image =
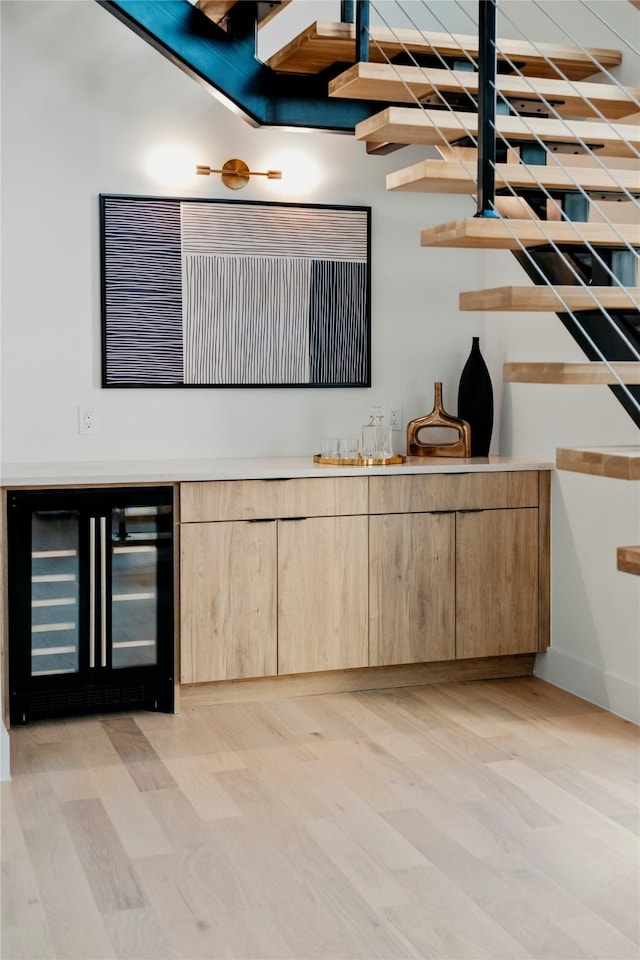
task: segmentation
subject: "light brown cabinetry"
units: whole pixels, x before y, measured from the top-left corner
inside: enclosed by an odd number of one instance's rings
[[[367,516],[342,516],[328,518],[311,518],[299,521],[283,520],[278,522],[278,674],[287,674],[368,666]]]
[[[455,514],[408,513],[372,516],[369,522],[370,577],[369,582],[370,614],[369,663],[373,666],[455,659]]]
[[[379,515],[370,517],[370,665],[489,657],[536,652],[545,645],[544,628],[539,629],[538,608],[544,612],[546,594],[540,578],[540,564],[549,539],[538,527],[549,518],[540,507],[540,475],[536,472],[371,477],[370,482],[370,513]],[[546,482],[541,488],[548,495]]]
[[[501,509],[456,513],[456,659],[526,653],[538,651],[538,511],[534,509]]]
[[[181,484],[181,682],[187,684],[256,677],[500,657],[544,650],[548,640],[549,475],[538,470],[488,473],[392,475],[257,481],[220,481]]]
[[[367,477],[260,481],[222,481],[181,484],[181,683],[193,683],[367,666],[368,660],[367,559]]]
[[[230,521],[232,522],[184,524],[181,529],[181,665],[180,676],[182,684],[274,675],[277,668],[277,638],[276,605],[277,599],[276,554],[277,535],[275,522]]]

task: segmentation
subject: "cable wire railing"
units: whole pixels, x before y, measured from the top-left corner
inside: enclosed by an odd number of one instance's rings
[[[564,220],[572,224],[573,228],[584,242],[584,237],[580,234],[575,222],[566,216],[561,206],[535,174],[535,165],[528,168],[532,177],[539,189],[555,207],[559,212]],[[443,106],[449,110],[459,124],[462,134],[468,137],[477,148],[478,138],[470,134],[450,104],[438,89],[435,93],[440,97]],[[610,226],[620,239],[622,245],[626,245],[631,252],[637,256],[632,247],[625,241],[616,224],[611,221],[597,203],[592,200],[592,206],[598,210],[604,222]],[[603,269],[610,277],[613,282],[625,289],[616,276],[601,257],[594,251],[595,255]],[[400,73],[397,69],[396,73],[418,107],[424,110],[424,106],[405,82]],[[447,63],[443,57],[434,49],[434,53],[453,78],[457,74]],[[525,119],[525,125],[532,133],[536,141],[544,148],[545,143],[532,129],[530,124]],[[378,49],[389,65],[393,68],[395,67],[380,45],[374,40]],[[507,149],[511,146],[510,141],[498,131],[495,132]],[[419,63],[410,51],[404,45],[404,50],[419,70]],[[461,84],[461,90],[473,101],[475,106],[478,107],[478,102]],[[380,11],[374,3],[374,7],[389,30],[393,30]],[[572,172],[561,162],[557,162],[558,167],[570,176]],[[506,183],[505,188],[511,191],[514,197],[520,199],[514,188]],[[584,197],[588,199],[588,194],[576,183],[576,192],[582,193]],[[471,165],[461,160],[462,164],[465,168],[467,173],[471,173]],[[530,219],[540,223],[545,223],[534,216],[532,209],[529,214]],[[465,51],[465,56],[475,68],[475,60]],[[421,32],[413,19],[406,14],[417,32]],[[623,189],[617,178],[612,177],[613,182],[618,186]],[[444,28],[446,34],[455,39],[454,34]],[[601,164],[602,168],[609,173],[611,168]],[[635,307],[636,303],[629,293],[631,304]],[[633,201],[632,195],[625,189],[628,198]],[[442,135],[443,143],[449,144],[447,138]],[[508,99],[500,95],[504,102],[508,105]],[[444,27],[441,20],[436,16],[438,23]],[[576,273],[576,280],[581,281],[580,275]],[[583,144],[585,150],[588,150],[588,146]],[[547,103],[546,99],[542,97],[543,102]],[[535,87],[531,88],[535,93]]]
[[[528,168],[538,187],[556,207],[565,221],[575,224],[562,210],[561,206],[534,173],[535,165]],[[478,138],[470,134],[449,103],[438,89],[435,93],[440,97],[442,104],[457,120],[460,126],[462,134],[466,136],[478,147]],[[616,224],[610,220],[596,201],[591,200],[592,207],[596,209],[602,218],[617,234],[622,244],[628,247],[629,251],[635,253],[633,247],[625,241]],[[611,176],[612,181],[626,197],[634,203],[634,197],[614,175],[611,168],[601,162],[600,158],[596,158],[599,166]],[[532,139],[545,149],[545,143],[526,120],[526,118],[520,117],[526,128],[532,135]],[[456,71],[451,68],[439,52],[434,49],[434,53],[451,76],[456,80]],[[424,106],[411,90],[409,85],[404,82],[399,72],[395,71],[398,77],[412,97],[417,106],[424,110]],[[417,68],[421,69],[419,62],[408,48],[403,43],[403,50]],[[516,71],[522,79],[531,82],[530,78],[525,76],[503,53],[503,58]],[[460,90],[473,101],[477,109],[479,101],[460,83]],[[495,129],[495,133],[507,149],[511,146],[510,141],[499,131]],[[390,66],[395,66],[380,45],[372,38],[377,48]],[[606,264],[600,259],[601,265],[615,283],[619,279],[611,272]],[[372,5],[388,29],[394,31],[376,5]],[[559,168],[570,176],[571,172],[555,155],[556,162]],[[475,69],[476,62],[467,51],[460,51]],[[437,15],[433,14],[448,36],[455,40],[455,35],[446,29]],[[575,184],[576,190],[589,200],[589,195],[579,185]],[[405,14],[412,24],[417,32],[423,33],[409,14]],[[585,151],[589,151],[589,146],[580,138],[576,138]],[[504,103],[509,107],[509,101],[507,97],[496,91]],[[537,98],[541,100],[551,108],[549,101],[537,93]],[[518,196],[513,189],[507,183],[506,188],[511,190],[514,196]],[[532,92],[537,92],[532,84]],[[531,220],[535,218],[531,210]],[[558,113],[557,118],[564,122]],[[443,141],[449,143],[443,136]],[[473,22],[476,27],[478,22]]]
[[[509,223],[509,218],[503,216],[501,219],[517,247],[532,266],[535,272],[547,286],[554,288],[556,296],[562,305],[563,311],[572,317],[585,340],[610,371],[620,387],[635,408],[640,412],[640,404],[616,372],[615,368],[586,330],[574,311],[568,305],[563,295],[557,290]],[[561,257],[575,279],[576,283],[590,293],[596,309],[602,314],[613,331],[622,339],[636,358],[640,360],[640,353],[624,335],[607,309],[603,307],[582,276],[548,233],[543,230],[548,245]],[[598,260],[603,271],[607,274],[614,285],[626,290],[624,285],[597,251],[593,249],[580,231],[575,220],[571,220],[555,198],[535,174],[535,164],[528,168],[540,193],[550,201],[560,213],[561,218],[570,224],[593,258]],[[374,30],[369,29],[369,42],[374,45],[383,59],[394,71],[398,79],[402,83],[410,98],[421,110],[425,111],[425,107],[402,76],[401,70],[386,53],[381,44],[377,42]],[[623,237],[618,227],[580,185],[575,182],[575,192],[583,194],[590,202],[593,209],[597,210],[604,222],[608,224],[620,240],[620,246],[629,249],[637,259],[637,252]],[[501,57],[515,73],[526,80],[538,100],[542,100],[550,112],[554,112],[561,122],[566,123],[550,102],[535,89],[535,78],[526,77],[518,67],[502,52]],[[527,38],[528,43],[536,50],[564,81],[570,82],[573,90],[594,109],[611,128],[616,129],[587,98],[582,97],[580,91],[547,55]],[[470,134],[445,96],[437,87],[432,91],[461,127],[461,137],[466,137],[478,148],[478,138]],[[371,4],[380,19],[396,38],[404,53],[415,66],[420,68],[420,64],[415,56],[402,41],[377,5]],[[596,161],[607,173],[620,191],[632,202],[637,205],[635,198],[617,179],[611,168],[596,157]],[[455,157],[469,176],[477,179],[479,171],[461,155]],[[526,117],[520,117],[534,140],[547,151],[547,147],[544,141],[529,124]],[[456,72],[436,49],[432,48],[432,52],[452,77],[456,79]],[[511,149],[512,143],[497,130],[494,121],[491,125],[495,139],[500,139],[507,149]],[[430,9],[431,14],[455,43],[455,35],[445,27],[439,17]],[[417,25],[413,17],[403,10],[405,15],[419,35],[426,36]],[[510,184],[504,183],[500,189],[506,189],[521,202],[521,197]],[[477,106],[478,102],[460,82],[460,91]],[[508,97],[502,95],[493,83],[493,93],[510,107]],[[461,54],[465,56],[475,71],[477,63],[466,50],[461,50]],[[545,219],[537,219],[532,208],[528,216],[543,228]],[[585,151],[594,155],[587,144],[579,136],[577,140]],[[555,155],[557,165],[571,177],[571,172]],[[638,304],[627,289],[627,292],[632,309],[638,309]],[[598,63],[584,47],[578,45],[594,61],[594,71],[600,68]],[[441,133],[443,144],[450,148],[452,142]],[[458,4],[477,28],[478,24],[462,6]],[[490,199],[489,204],[497,212],[494,199]],[[631,95],[632,102],[640,107],[636,99]],[[611,78],[616,85],[621,86],[612,76]],[[493,47],[497,50],[494,36]],[[492,163],[495,171],[495,159]],[[489,0],[480,0],[485,3]]]

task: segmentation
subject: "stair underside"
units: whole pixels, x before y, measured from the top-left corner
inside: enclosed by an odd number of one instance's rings
[[[518,163],[496,164],[496,187],[499,191],[508,185],[515,190],[536,189],[539,185],[546,190],[561,192],[574,192],[577,186],[592,195],[621,195],[626,198],[625,190],[634,195],[640,195],[640,169],[612,169],[610,173],[601,167],[586,167],[562,168],[553,164],[530,168]],[[476,166],[474,162],[464,163],[453,161],[429,159],[388,174],[386,181],[387,190],[463,194],[476,194]]]
[[[635,311],[640,309],[640,287],[626,288],[615,286],[593,286],[585,287],[578,284],[574,286],[561,286],[555,287],[539,285],[525,286],[510,286],[461,292],[459,296],[459,310],[464,311],[494,311],[555,312],[593,310],[601,307],[605,309]]]
[[[236,4],[239,0],[197,0],[195,6],[214,22],[219,25],[222,22],[229,12]],[[263,26],[292,1],[290,0],[280,0],[280,3],[258,3],[258,18],[257,23],[259,29]]]
[[[474,98],[478,95],[479,76],[474,72],[372,63],[356,63],[344,73],[329,82],[329,95],[333,97],[403,103],[414,103],[439,92],[471,94]],[[613,120],[634,114],[639,109],[634,100],[640,100],[640,88],[627,89],[611,85],[591,83],[569,82],[558,79],[527,79],[517,76],[499,74],[496,79],[499,103],[502,97],[527,100],[527,111],[547,112],[546,100],[562,117],[598,116],[588,100],[605,116]]]
[[[530,219],[524,220],[474,217],[455,221],[425,229],[421,233],[421,246],[431,247],[482,248],[517,250],[521,248],[545,245],[551,242],[564,246],[617,247],[628,244],[636,247],[640,246],[640,224],[617,224],[615,228],[603,223],[575,223],[564,221],[543,221]]]
[[[556,463],[557,469],[625,480],[640,480],[640,447],[636,446],[617,447],[559,448],[556,454]]]
[[[526,41],[504,39],[497,42],[499,60],[510,59],[524,74],[542,77],[557,77],[554,63],[568,79],[583,79],[598,72],[598,65],[611,68],[621,63],[622,55],[618,50],[590,48],[588,52],[570,45],[539,43],[534,46]],[[336,63],[353,63],[355,59],[355,25],[346,23],[316,22],[308,27],[267,61],[268,67],[279,72],[306,74],[317,73]],[[472,36],[402,29],[394,30],[378,26],[371,26],[370,61],[385,62],[406,50],[416,54],[433,55],[435,51],[442,56],[465,58],[466,53],[475,60],[478,55],[478,37]]]
[[[617,569],[631,574],[640,575],[640,546],[625,546],[617,548]]]
[[[577,121],[500,115],[495,118],[499,142],[535,142],[539,139],[546,143],[576,145],[576,152],[583,152],[580,141],[593,148],[598,156],[635,157],[640,147],[640,131],[637,124],[607,124],[595,121]],[[450,144],[469,136],[475,137],[478,132],[478,115],[470,112],[453,112],[392,106],[358,123],[355,129],[356,139],[373,144],[414,144],[431,145]]]
[[[579,385],[616,385],[622,383],[628,385],[640,385],[640,362],[620,362],[609,365],[598,362],[574,363],[542,362],[511,362],[503,364],[503,378],[504,382]]]

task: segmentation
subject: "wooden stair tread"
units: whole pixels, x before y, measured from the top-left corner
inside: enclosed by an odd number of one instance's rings
[[[355,139],[373,144],[380,143],[438,145],[445,142],[450,143],[478,133],[478,118],[476,113],[459,111],[453,112],[396,106],[392,106],[356,124]],[[597,156],[636,157],[635,149],[640,149],[640,130],[637,124],[610,124],[589,120],[564,120],[497,115],[496,128],[499,134],[511,143],[518,141],[535,142],[539,137],[542,141],[577,145],[579,138],[586,144],[598,144]]]
[[[511,362],[503,364],[503,378],[504,382],[521,383],[564,384],[592,384],[615,385],[621,382],[628,385],[640,385],[640,362],[619,362],[611,364],[617,376],[613,373],[607,364],[598,362],[572,363],[550,362]]]
[[[529,168],[520,163],[502,163],[496,165],[496,188],[501,189],[507,184],[516,189],[535,188],[538,182],[551,191],[573,190],[577,185],[590,194],[620,194],[624,188],[634,195],[640,195],[640,169],[612,169],[611,173],[600,167],[586,167],[562,168],[553,164]],[[428,159],[388,174],[386,180],[386,190],[446,193],[455,194],[475,194],[477,185],[474,163],[466,164],[444,160]]]
[[[552,242],[562,245],[600,247],[618,247],[625,243],[640,248],[640,224],[618,224],[615,228],[603,223],[575,223],[564,221],[544,221],[529,219],[523,220],[473,217],[431,227],[421,231],[421,246],[435,247],[513,249],[543,245]]]
[[[239,0],[197,0],[195,6],[218,25]],[[290,0],[278,0],[280,1],[267,4],[262,3],[263,10],[258,4],[258,28],[262,27],[292,1]]]
[[[467,93],[477,97],[479,81],[478,74],[473,72],[369,62],[356,64],[329,82],[329,96],[341,98],[371,100],[412,104],[437,92]],[[627,89],[610,84],[585,83],[543,78],[528,79],[518,76],[498,74],[496,80],[498,93],[506,97],[537,101],[541,109],[545,109],[541,96],[550,102],[561,116],[598,116],[586,100],[592,101],[602,115],[612,119],[620,118],[639,112],[635,100],[640,100],[640,88]]]
[[[617,569],[623,572],[640,575],[640,546],[625,546],[617,548]]]
[[[273,71],[302,74],[315,74],[336,63],[353,63],[355,59],[355,24],[320,21],[312,24],[266,61]],[[570,45],[547,43],[538,43],[534,46],[526,41],[505,39],[497,42],[499,60],[508,59],[516,63],[523,74],[544,77],[557,77],[553,65],[547,62],[547,57],[570,79],[583,79],[598,72],[591,56],[602,66],[609,68],[619,65],[623,57],[619,50],[591,48],[587,51]],[[385,62],[407,49],[413,53],[432,54],[436,52],[442,56],[464,57],[465,52],[475,59],[478,54],[478,37],[474,36],[402,29],[391,30],[381,26],[371,26],[370,61]]]
[[[640,309],[640,288],[623,288],[616,286],[597,286],[585,287],[577,284],[573,286],[562,286],[552,287],[544,285],[518,286],[509,286],[479,290],[461,292],[459,296],[459,309],[463,311],[479,311],[483,310],[500,311],[562,312],[567,310],[595,310],[600,306],[606,309],[623,309],[631,311]]]
[[[559,448],[556,453],[556,465],[557,469],[613,478],[629,480],[640,480],[640,446],[630,446],[608,447],[573,448]]]

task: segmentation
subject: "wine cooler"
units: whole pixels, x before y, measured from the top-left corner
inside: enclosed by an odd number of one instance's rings
[[[173,540],[173,491],[171,486],[10,492],[8,496],[9,598],[9,679],[11,723],[25,723],[32,719],[135,708],[170,712],[173,708],[174,684]]]

